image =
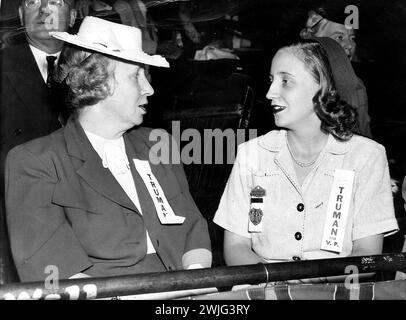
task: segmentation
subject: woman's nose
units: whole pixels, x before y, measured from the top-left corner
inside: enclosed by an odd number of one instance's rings
[[[351,40],[349,39],[345,40],[344,40],[342,44],[344,49],[347,50],[351,51],[353,47],[353,44]]]
[[[141,84],[141,94],[148,96],[150,96],[154,94],[154,90],[153,88],[146,77],[144,77]]]
[[[352,39],[350,35],[349,35],[343,39],[340,44],[345,50],[351,51],[355,48],[356,44],[354,40]]]
[[[266,95],[266,98],[270,100],[276,99],[275,98],[277,95],[276,89],[274,83],[271,83],[271,84]]]

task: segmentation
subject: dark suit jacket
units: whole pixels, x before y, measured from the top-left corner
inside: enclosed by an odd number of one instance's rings
[[[56,103],[56,99],[51,101],[48,90],[41,75],[32,53],[27,43],[13,46],[0,51],[0,206],[4,207],[4,165],[7,152],[13,147],[19,144],[50,133],[60,127],[59,123],[57,119],[58,115]],[[3,243],[3,248],[0,248],[0,262],[6,266],[0,270],[0,284],[3,277],[5,282],[16,281],[13,271],[12,262],[8,252],[7,230],[4,223],[3,208],[0,208],[0,239]]]
[[[7,152],[12,148],[17,145],[42,136],[46,135],[59,128],[57,105],[58,101],[51,100],[49,94],[48,89],[42,77],[37,65],[34,57],[27,43],[9,47],[0,52],[1,73],[0,82],[0,150],[0,158],[2,170]]]
[[[58,266],[60,278],[65,278],[82,271],[94,276],[107,276],[140,272],[138,266],[146,256],[146,239],[145,230],[147,229],[158,256],[167,270],[182,269],[186,256],[202,257],[202,264],[211,263],[211,251],[207,225],[194,203],[189,192],[186,178],[181,164],[167,164],[151,165],[151,169],[159,182],[175,214],[186,217],[182,225],[163,225],[159,222],[153,202],[144,184],[135,169],[132,158],[147,160],[158,155],[151,148],[155,142],[149,141],[150,129],[140,128],[134,129],[124,135],[125,144],[142,210],[142,216],[108,169],[104,168],[100,158],[89,142],[79,122],[70,120],[65,127],[49,135],[19,146],[11,150],[7,158],[6,173],[6,211],[13,256],[22,281],[42,280],[48,275],[43,272],[48,264]],[[149,271],[154,272],[153,266]]]

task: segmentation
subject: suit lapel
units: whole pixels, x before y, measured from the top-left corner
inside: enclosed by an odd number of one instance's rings
[[[19,67],[13,70],[8,70],[7,75],[11,84],[15,89],[15,91],[20,97],[26,106],[31,112],[38,113],[45,111],[50,112],[47,110],[37,110],[40,105],[49,108],[49,104],[44,104],[44,101],[48,101],[48,91],[40,72],[34,57],[27,43],[17,47],[13,59],[18,59],[18,63],[12,64]],[[34,90],[36,94],[33,94]]]
[[[77,120],[69,120],[65,128],[65,137],[67,144],[68,152],[70,156],[80,159],[81,162],[76,169],[77,174],[97,192],[112,201],[126,208],[139,213],[139,212],[131,200],[114,177],[108,168],[104,168],[102,165],[102,161],[92,146],[80,124]]]
[[[136,169],[134,164],[133,159],[148,160],[144,158],[146,157],[145,151],[142,147],[136,148],[132,141],[131,142],[126,134],[124,137],[126,153],[130,163],[130,167],[139,200],[141,206],[142,212],[148,226],[152,226],[157,221],[153,218],[157,216],[155,207],[148,190],[143,181],[141,177]]]

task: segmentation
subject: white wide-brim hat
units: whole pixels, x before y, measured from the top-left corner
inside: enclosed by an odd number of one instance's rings
[[[169,63],[164,57],[157,55],[150,55],[142,51],[142,37],[141,30],[134,27],[121,24],[90,16],[86,16],[81,24],[77,34],[73,35],[66,32],[50,32],[50,35],[58,39],[72,44],[84,48],[129,61],[160,67],[169,67]]]

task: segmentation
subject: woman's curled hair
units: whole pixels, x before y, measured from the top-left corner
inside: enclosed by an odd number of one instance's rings
[[[326,133],[330,133],[339,140],[344,141],[348,140],[352,137],[357,121],[358,114],[357,109],[352,106],[345,101],[341,99],[336,91],[322,95],[320,90],[313,99],[314,106],[316,114],[321,121],[321,130]]]
[[[80,48],[70,45],[65,47],[61,55],[61,60],[55,78],[56,81],[65,85],[65,96],[67,105],[75,111],[87,106],[95,105],[100,101],[111,95],[113,89],[111,80],[114,76],[114,61],[103,55],[95,52],[84,50]]]
[[[292,51],[304,64],[315,80],[321,87],[313,98],[314,109],[316,114],[321,121],[321,130],[326,133],[329,133],[342,142],[348,140],[352,137],[357,121],[358,114],[356,108],[340,98],[338,91],[336,87],[331,69],[326,52],[318,42],[310,40],[304,40],[299,43],[290,46],[286,48]]]

